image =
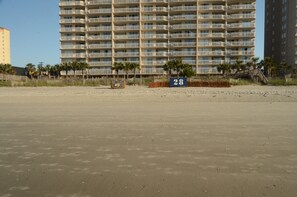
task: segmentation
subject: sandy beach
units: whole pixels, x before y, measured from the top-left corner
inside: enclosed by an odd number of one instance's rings
[[[169,88],[151,89],[144,87],[128,87],[122,90],[112,90],[108,87],[76,87],[0,88],[0,197],[178,197],[296,197],[297,193],[297,87],[245,86],[238,86],[229,88]]]

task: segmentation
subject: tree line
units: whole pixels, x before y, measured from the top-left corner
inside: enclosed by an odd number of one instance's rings
[[[79,62],[75,61],[73,62],[64,62],[60,64],[53,65],[49,65],[49,64],[44,66],[41,64],[37,65],[37,66],[31,63],[27,64],[25,67],[27,75],[30,79],[37,78],[39,78],[43,76],[47,76],[48,78],[55,77],[59,78],[61,75],[61,71],[65,71],[66,75],[67,78],[68,76],[69,71],[73,71],[74,73],[74,77],[76,77],[77,71],[81,71],[83,78],[85,73],[85,72],[89,67],[89,65],[88,64],[84,62]]]
[[[262,60],[261,59],[257,57],[253,57],[249,62],[245,64],[240,60],[236,60],[233,64],[225,62],[225,63],[216,66],[219,73],[220,71],[224,76],[240,72],[249,69],[257,69],[261,70],[266,77],[278,77],[283,78],[288,75],[296,73],[297,71],[292,65],[288,65],[287,63],[283,62],[279,64],[276,63],[272,58],[268,57],[267,57]]]

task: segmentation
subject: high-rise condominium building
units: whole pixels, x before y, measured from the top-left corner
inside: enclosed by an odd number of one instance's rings
[[[10,64],[10,31],[4,28],[0,27],[0,64]]]
[[[90,74],[111,74],[111,67],[114,62],[135,62],[141,64],[141,74],[164,74],[162,67],[168,60],[180,58],[186,63],[193,65],[197,74],[216,73],[217,69],[213,66],[226,62],[231,63],[238,59],[248,61],[254,56],[255,22],[255,0],[60,0],[61,50],[61,58],[62,62],[78,60],[88,62],[92,68]]]
[[[297,65],[297,36],[296,38],[297,29],[296,27],[297,23],[296,19],[297,13],[296,0],[266,0],[265,15],[265,51],[264,53],[265,57],[270,57],[276,61],[276,63],[286,62],[290,65]]]

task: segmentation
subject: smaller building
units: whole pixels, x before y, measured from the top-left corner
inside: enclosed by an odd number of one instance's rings
[[[0,64],[9,64],[11,63],[10,54],[10,32],[9,30],[2,27],[0,27]]]

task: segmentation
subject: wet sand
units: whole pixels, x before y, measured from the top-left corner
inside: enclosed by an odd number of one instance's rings
[[[242,86],[229,88],[208,88],[150,89],[142,87],[129,87],[123,90],[112,90],[107,87],[25,88],[0,88],[0,197],[125,197],[202,197],[295,197],[297,193],[297,87]]]

